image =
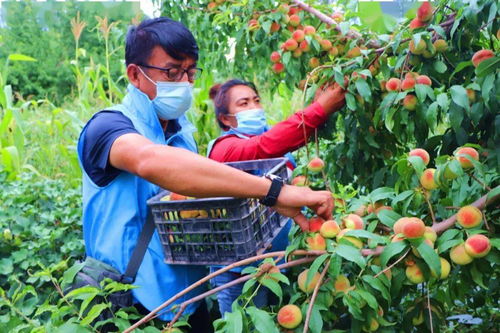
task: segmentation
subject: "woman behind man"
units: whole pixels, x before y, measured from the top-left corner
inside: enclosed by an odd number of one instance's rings
[[[221,136],[210,143],[208,148],[207,157],[220,162],[229,162],[273,158],[287,156],[291,162],[287,165],[293,170],[293,159],[289,153],[305,145],[304,130],[304,123],[307,138],[317,128],[325,123],[329,116],[341,108],[345,102],[345,91],[336,84],[330,86],[323,90],[318,89],[313,103],[303,110],[295,113],[285,120],[270,128],[267,126],[265,112],[262,107],[259,94],[255,86],[249,82],[234,79],[214,86],[210,90],[210,97],[214,101],[216,117],[218,123],[223,132]],[[242,284],[225,289],[218,293],[219,308],[222,315],[226,312],[230,312],[232,303],[242,293]],[[290,220],[275,238],[272,243],[272,251],[284,250],[288,244],[288,234],[291,227]],[[217,287],[240,277],[241,268],[221,274],[213,279],[212,283]],[[255,305],[259,307],[267,305],[267,288],[261,288],[254,300]],[[307,230],[307,225],[301,227]],[[218,268],[213,266],[212,271]]]

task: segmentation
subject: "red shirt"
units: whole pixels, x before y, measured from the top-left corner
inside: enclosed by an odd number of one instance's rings
[[[251,139],[244,139],[234,135],[228,135],[218,138],[214,144],[209,156],[212,159],[221,162],[228,162],[282,157],[284,155],[301,147],[305,144],[303,120],[304,120],[307,138],[312,133],[314,129],[325,123],[328,117],[323,108],[319,103],[315,102],[303,110],[295,113],[286,120],[278,123],[265,133],[255,136],[249,136]]]

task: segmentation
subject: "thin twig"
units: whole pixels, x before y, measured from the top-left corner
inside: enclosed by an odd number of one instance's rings
[[[433,323],[432,312],[430,302],[430,291],[427,284],[427,301],[429,316],[430,321],[430,325],[431,333],[434,333],[433,327]]]
[[[303,333],[307,333],[309,328],[309,324],[313,308],[320,286],[327,271],[330,263],[330,259],[328,259],[322,272],[315,286],[309,305],[306,315]]]
[[[437,223],[436,222],[435,216],[433,211],[432,206],[429,199],[427,195],[425,195],[429,192],[425,192],[427,193],[424,193],[424,197],[427,203],[429,209],[429,213],[430,212],[433,223],[433,225]]]
[[[491,188],[479,179],[473,174],[470,174],[471,178],[472,178],[477,182],[485,189],[489,191],[491,191]]]
[[[410,249],[408,249],[401,257],[392,264],[381,271],[374,276],[376,278],[382,274],[389,270],[405,258],[406,256],[410,251]]]

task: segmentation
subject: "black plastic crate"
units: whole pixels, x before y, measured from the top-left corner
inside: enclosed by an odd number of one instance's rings
[[[161,201],[165,196],[169,195],[169,191],[163,190],[147,202],[151,209],[164,251],[166,262],[170,264],[211,265],[226,265],[258,254],[262,254],[289,219],[260,204],[257,199],[242,199],[225,197],[217,198],[208,198],[172,201]],[[270,173],[278,175],[287,181],[286,158],[270,159],[224,163],[225,164],[258,176]]]

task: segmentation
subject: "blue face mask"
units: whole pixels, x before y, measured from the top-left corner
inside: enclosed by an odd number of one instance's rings
[[[265,114],[263,109],[252,109],[248,110],[242,111],[234,115],[230,115],[236,117],[238,124],[236,128],[231,128],[230,132],[235,132],[240,134],[255,135],[260,135],[264,133],[267,129]]]
[[[192,85],[188,82],[169,82],[165,81],[155,82],[144,73],[140,67],[138,68],[146,78],[156,86],[157,90],[156,96],[152,101],[155,111],[160,119],[167,120],[177,119],[187,112],[191,106],[193,98],[193,92]]]

